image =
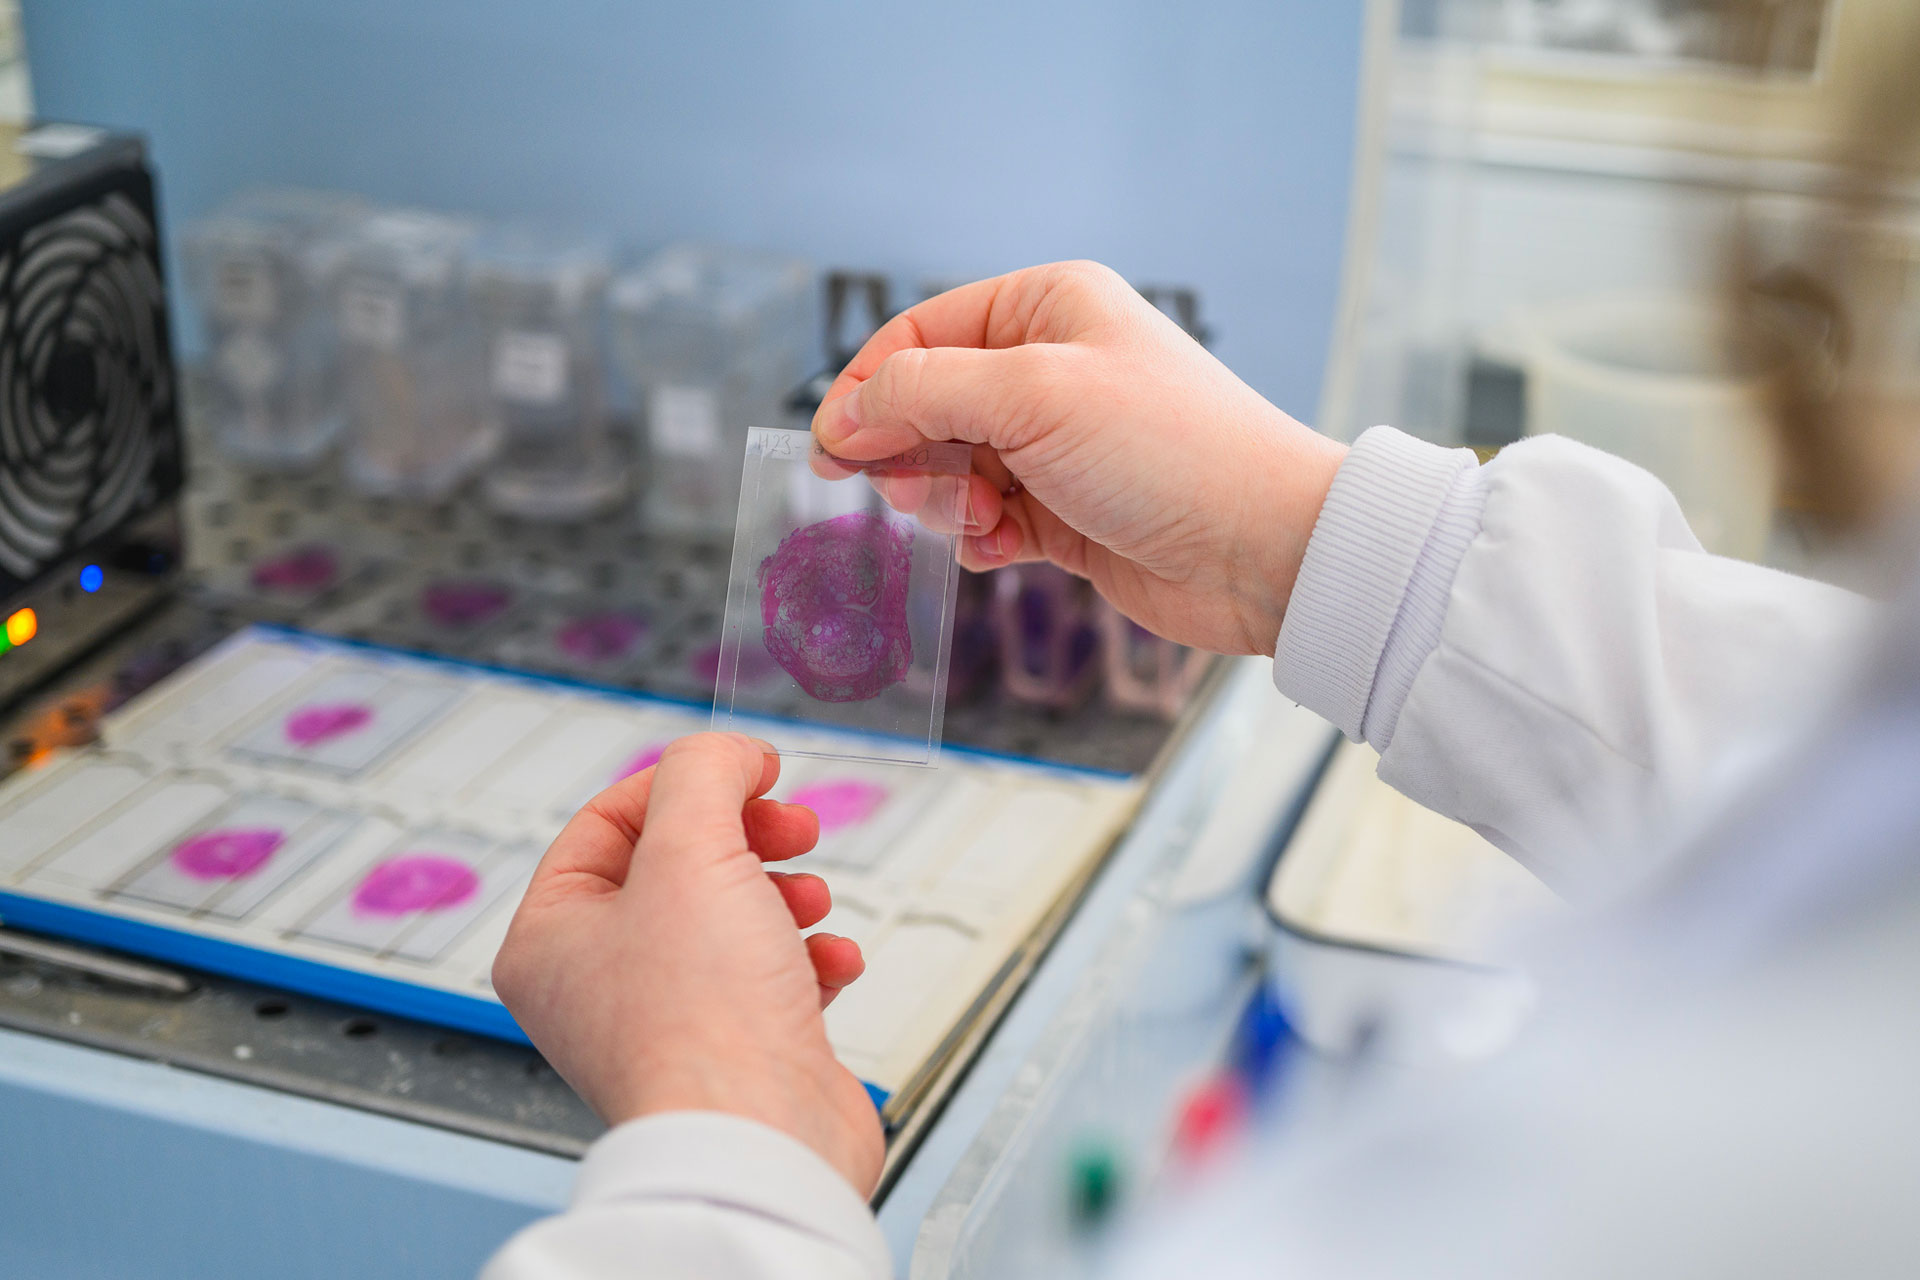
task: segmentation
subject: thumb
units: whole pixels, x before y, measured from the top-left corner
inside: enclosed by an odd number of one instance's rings
[[[1011,451],[1032,440],[1052,417],[1047,411],[1052,388],[1061,384],[1059,364],[1072,358],[1071,348],[1056,344],[1030,344],[1001,350],[956,347],[910,348],[892,353],[850,391],[821,405],[812,424],[815,437],[829,453],[858,462],[890,457],[926,441],[957,441]]]
[[[765,794],[779,779],[778,760],[766,743],[735,733],[701,733],[671,742],[654,768],[645,820],[632,860],[636,869],[692,860],[709,863],[736,859],[758,868],[759,859],[749,850],[743,812],[748,800]],[[647,878],[629,874],[628,885]]]

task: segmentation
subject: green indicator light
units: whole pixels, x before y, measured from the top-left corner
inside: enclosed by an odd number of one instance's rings
[[[1084,1228],[1096,1227],[1110,1216],[1120,1196],[1123,1181],[1118,1154],[1110,1143],[1099,1139],[1082,1141],[1072,1155],[1069,1186],[1070,1210],[1075,1223]]]

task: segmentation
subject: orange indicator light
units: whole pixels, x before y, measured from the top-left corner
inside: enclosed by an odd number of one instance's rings
[[[33,608],[22,608],[8,616],[5,623],[5,636],[11,646],[23,645],[32,639],[37,633],[37,616]]]

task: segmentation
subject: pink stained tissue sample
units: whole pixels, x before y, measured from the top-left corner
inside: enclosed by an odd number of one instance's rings
[[[660,743],[649,746],[627,761],[614,776],[613,781],[617,782],[640,772],[658,763],[664,752],[666,744]]]
[[[267,862],[285,841],[285,833],[276,828],[227,828],[205,831],[184,840],[171,851],[170,860],[176,869],[191,878],[204,881],[237,879],[252,874]]]
[[[855,779],[823,782],[802,787],[792,795],[790,803],[803,805],[816,812],[823,835],[859,824],[871,818],[888,796],[888,789],[880,784]]]
[[[561,627],[556,634],[556,643],[562,652],[576,660],[590,662],[612,661],[629,656],[649,629],[643,620],[630,614],[608,612],[587,615],[572,619]]]
[[[907,606],[913,535],[875,514],[859,511],[805,526],[789,534],[759,568],[765,646],[774,659],[811,697],[824,702],[850,702],[871,699],[906,676],[913,658]]]
[[[443,629],[460,630],[480,626],[499,616],[512,603],[512,593],[508,588],[491,582],[454,580],[431,583],[420,592],[419,602],[422,611],[429,621]]]
[[[354,891],[351,904],[355,915],[389,917],[453,908],[466,902],[476,895],[480,884],[478,874],[464,861],[431,853],[408,853],[389,860],[374,868]]]
[[[309,544],[257,562],[251,572],[251,585],[260,590],[290,593],[316,592],[332,585],[339,574],[338,558],[329,547]]]
[[[287,718],[284,727],[286,739],[297,747],[312,748],[356,731],[371,723],[375,714],[373,708],[361,703],[313,704],[299,709]]]

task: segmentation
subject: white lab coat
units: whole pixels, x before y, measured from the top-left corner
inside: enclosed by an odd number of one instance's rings
[[[1123,1237],[1112,1262],[1121,1275],[1659,1277],[1920,1274],[1920,1106],[1911,1101],[1920,1051],[1920,681],[1920,592],[1899,610],[1907,625],[1866,649],[1867,609],[1857,596],[1702,552],[1667,491],[1644,471],[1562,440],[1527,441],[1486,465],[1379,428],[1357,443],[1322,511],[1276,652],[1279,688],[1382,751],[1381,775],[1419,801],[1471,824],[1591,910],[1590,919],[1539,957],[1544,1012],[1512,1052],[1470,1073],[1371,1080],[1334,1114],[1279,1116],[1203,1197],[1162,1209]],[[487,1280],[599,1280],[603,1277],[881,1277],[891,1269],[879,1235],[856,1193],[797,1141],[741,1119],[690,1114],[644,1118],[609,1133],[586,1157],[571,1209],[516,1236],[488,1266]],[[1866,674],[1811,713],[1818,677],[1845,663]]]

